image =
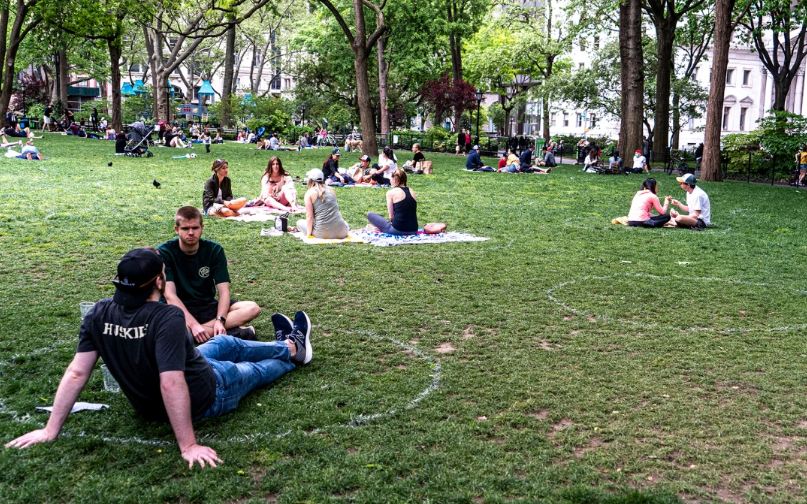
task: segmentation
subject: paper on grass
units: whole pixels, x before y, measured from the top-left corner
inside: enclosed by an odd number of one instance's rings
[[[104,404],[81,402],[76,402],[71,410],[71,413],[87,410],[92,411],[97,411],[105,408],[109,408],[108,404]],[[51,405],[46,407],[36,407],[37,410],[52,412],[53,408]]]

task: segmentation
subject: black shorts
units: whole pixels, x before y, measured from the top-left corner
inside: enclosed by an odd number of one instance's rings
[[[191,315],[196,319],[199,324],[204,324],[216,318],[218,309],[218,300],[214,300],[205,305],[197,306],[186,306],[186,308]],[[230,307],[237,302],[237,300],[230,300]]]

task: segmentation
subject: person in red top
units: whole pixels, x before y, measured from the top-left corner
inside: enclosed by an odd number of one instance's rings
[[[498,163],[498,171],[500,172],[503,167],[507,166],[507,155],[506,153],[502,153],[501,157]]]
[[[628,225],[636,227],[661,227],[665,224],[670,221],[671,217],[667,212],[669,203],[672,197],[666,195],[664,205],[662,206],[657,195],[657,184],[656,180],[652,178],[648,178],[643,182],[641,190],[634,196],[628,216]],[[659,215],[652,215],[651,212],[654,208]]]

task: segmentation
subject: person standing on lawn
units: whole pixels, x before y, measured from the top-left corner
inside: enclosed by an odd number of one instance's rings
[[[192,468],[195,463],[214,467],[222,461],[213,449],[197,444],[192,421],[224,415],[235,409],[242,398],[256,388],[266,386],[297,367],[309,363],[313,355],[310,339],[310,320],[305,312],[296,312],[294,323],[282,314],[273,314],[276,342],[249,342],[221,334],[196,349],[185,327],[182,311],[175,306],[161,304],[159,300],[167,285],[163,259],[152,249],[136,249],[127,253],[118,264],[114,296],[97,302],[82,321],[77,351],[58,386],[52,412],[45,428],[29,432],[5,444],[6,448],[26,448],[35,444],[55,440],[100,356],[135,411],[147,420],[170,422],[182,456]]]
[[[187,328],[197,343],[204,343],[217,334],[226,334],[247,340],[257,340],[253,326],[241,327],[260,315],[260,307],[254,301],[236,301],[230,299],[230,279],[224,250],[218,243],[200,238],[204,227],[201,212],[194,206],[184,206],[176,212],[174,229],[178,237],[163,243],[157,248],[166,266],[165,298],[168,304],[176,306],[183,312]]]

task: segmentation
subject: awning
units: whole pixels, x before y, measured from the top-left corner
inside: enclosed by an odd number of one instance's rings
[[[173,86],[169,79],[167,79],[166,84],[166,86],[170,89],[169,93],[173,96],[175,93],[174,87]]]
[[[214,96],[215,92],[212,87],[210,83],[210,81],[203,81],[201,86],[197,94],[200,96]]]
[[[148,93],[143,82],[141,79],[137,79],[134,84],[133,91],[134,93],[139,95]]]
[[[121,90],[121,94],[125,96],[133,96],[135,93],[133,88],[130,82],[125,82],[122,87]]]

